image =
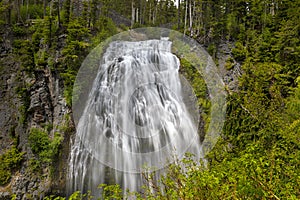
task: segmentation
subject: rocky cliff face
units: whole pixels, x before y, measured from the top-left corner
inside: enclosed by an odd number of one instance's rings
[[[24,152],[23,158],[20,166],[12,170],[12,175],[8,182],[4,185],[0,186],[0,199],[10,199],[13,195],[17,199],[40,199],[45,195],[49,193],[54,193],[63,194],[67,162],[68,156],[69,140],[73,125],[70,116],[71,111],[67,106],[63,94],[63,84],[58,74],[52,71],[46,65],[43,69],[35,70],[31,73],[26,72],[22,69],[18,57],[13,53],[11,36],[8,31],[0,33],[3,37],[0,46],[0,138],[0,155],[4,154],[14,145],[18,148],[20,152]],[[54,137],[54,133],[58,132],[63,138],[62,144],[59,148],[59,153],[54,161],[49,164],[40,163],[39,166],[34,165],[34,161],[38,161],[37,157],[32,151],[28,142],[28,137],[32,127],[43,129],[47,128],[50,139]]]
[[[216,60],[218,65],[219,71],[227,88],[227,90],[232,91],[238,90],[238,81],[239,77],[243,74],[240,63],[237,62],[234,58],[232,54],[232,50],[234,47],[234,43],[232,42],[228,42],[224,41],[224,42],[218,45],[217,47]]]

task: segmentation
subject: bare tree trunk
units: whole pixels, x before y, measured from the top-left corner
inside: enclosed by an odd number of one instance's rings
[[[193,0],[189,0],[189,26],[190,36],[193,36],[193,32],[192,27],[193,23],[192,12],[192,2],[191,1]]]
[[[149,12],[148,21],[150,24],[151,20],[152,9],[151,5],[152,6],[150,1],[149,6]]]
[[[17,22],[23,21],[21,20],[20,11],[20,1],[18,0],[14,1],[16,2],[14,5],[15,8],[17,12]]]
[[[181,17],[180,4],[180,0],[178,0],[178,9],[177,7],[178,11],[178,21],[177,30],[181,29],[180,28]]]
[[[187,19],[188,5],[188,0],[186,0],[185,3],[185,13],[184,26],[184,35],[186,35],[186,31]]]
[[[275,14],[275,3],[273,0],[270,7],[270,13],[273,17]]]
[[[51,1],[49,7],[50,7],[49,20],[49,49],[52,45],[52,7],[53,5]]]
[[[155,24],[156,20],[157,11],[157,7],[155,4],[154,8],[155,7],[153,14],[153,16],[152,23]]]
[[[60,0],[56,0],[58,1],[57,9],[58,23],[59,28],[61,23],[60,14]]]
[[[144,13],[143,6],[143,2],[144,1],[140,0],[140,7],[139,11],[140,9],[139,18],[139,23],[142,24],[143,20],[143,11]]]
[[[131,17],[131,27],[132,29],[135,21],[135,11],[134,4],[133,0],[132,0],[131,5],[132,10]]]

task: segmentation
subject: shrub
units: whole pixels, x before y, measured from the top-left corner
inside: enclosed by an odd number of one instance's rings
[[[47,164],[52,163],[53,160],[58,153],[59,148],[61,144],[61,142],[63,138],[59,133],[55,133],[53,140],[49,138],[47,132],[41,129],[33,128],[32,128],[29,135],[29,142],[32,152],[38,156],[40,158],[42,162]]]
[[[18,25],[13,25],[13,29],[12,29],[15,36],[19,36],[20,37],[26,35],[26,28],[22,27],[24,26]]]
[[[210,54],[212,58],[216,58],[217,49],[216,45],[212,43],[212,44],[209,45],[207,49],[208,53]]]
[[[225,67],[227,70],[230,70],[234,68],[234,61],[232,57],[230,57],[226,60]]]
[[[21,63],[22,69],[30,74],[33,72],[35,65],[34,58],[34,54],[32,46],[31,41],[27,40],[14,40],[13,45],[13,50],[19,58]]]
[[[237,61],[241,61],[240,62],[245,60],[247,54],[247,50],[246,49],[241,42],[236,42],[235,44],[235,48],[232,49],[232,53],[234,57]]]
[[[30,95],[29,90],[25,87],[17,87],[16,90],[17,93],[19,98],[21,99],[22,103],[23,104],[19,107],[20,117],[19,122],[24,125],[27,119],[28,111],[28,109],[30,105]]]
[[[19,152],[19,150],[15,147],[17,146],[14,146],[6,152],[0,156],[0,164],[1,162],[0,169],[0,185],[4,185],[8,183],[11,177],[12,173],[12,171],[18,168],[23,158],[23,154],[25,153]]]

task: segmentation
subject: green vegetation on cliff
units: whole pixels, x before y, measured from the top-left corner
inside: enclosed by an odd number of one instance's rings
[[[5,153],[0,156],[0,164],[1,162],[0,169],[0,186],[4,185],[8,183],[14,170],[18,169],[22,160],[23,156],[24,153],[20,153],[20,151],[15,147],[17,146],[12,146],[11,149],[7,150]]]

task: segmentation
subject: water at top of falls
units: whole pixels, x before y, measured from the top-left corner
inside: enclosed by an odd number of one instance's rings
[[[172,42],[165,40],[150,40],[135,42],[117,41],[110,43],[104,55],[83,113],[77,126],[75,140],[72,146],[69,167],[68,192],[79,190],[83,192],[91,191],[94,196],[99,196],[98,185],[102,183],[118,183],[125,189],[138,191],[143,183],[141,172],[145,170],[145,165],[151,169],[161,169],[171,162],[174,154],[180,157],[187,151],[192,153],[199,157],[201,150],[196,127],[183,102],[179,72],[180,61],[171,51]]]

